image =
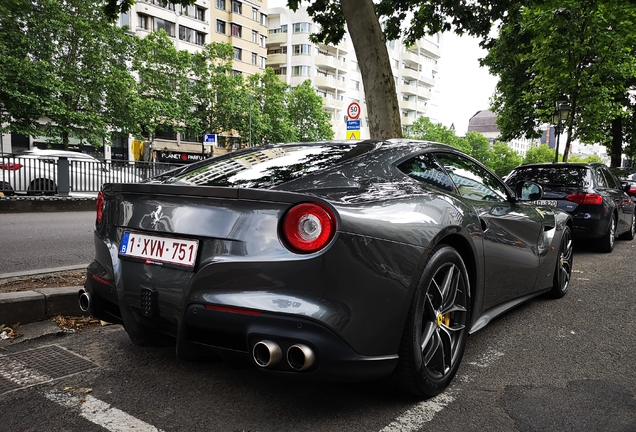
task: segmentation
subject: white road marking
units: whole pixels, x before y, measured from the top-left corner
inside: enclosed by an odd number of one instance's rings
[[[402,413],[399,417],[384,428],[379,432],[409,432],[421,429],[424,423],[432,421],[436,413],[440,412],[443,408],[452,403],[455,399],[450,391],[445,392],[431,399],[419,403],[412,408]]]
[[[476,362],[469,362],[470,365],[478,367],[483,368],[487,367],[500,357],[504,356],[503,352],[499,351],[489,348],[487,352],[482,355],[480,359]]]
[[[78,410],[80,415],[90,421],[112,432],[159,432],[160,430],[155,427],[132,416],[92,396],[88,395],[82,397],[72,395],[68,393],[56,390],[52,390],[45,393],[46,398],[66,408]]]

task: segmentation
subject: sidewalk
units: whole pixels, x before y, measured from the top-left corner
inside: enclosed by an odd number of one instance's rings
[[[0,293],[0,325],[11,326],[18,323],[25,324],[40,321],[55,315],[77,316],[86,315],[79,309],[78,298],[78,291],[83,288],[79,286],[43,288],[27,291]],[[0,274],[0,279],[50,273],[60,271],[76,270],[86,268],[87,264],[28,271]]]
[[[89,194],[84,194],[65,197],[57,196],[0,196],[0,213],[52,212],[81,211],[95,211],[96,205],[96,197]]]

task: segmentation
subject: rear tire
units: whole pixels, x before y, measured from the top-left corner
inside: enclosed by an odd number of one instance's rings
[[[597,241],[597,246],[600,252],[609,253],[613,251],[615,241],[616,225],[616,216],[612,215],[606,234]]]
[[[556,299],[561,298],[568,292],[571,278],[573,257],[573,251],[572,236],[570,228],[566,226],[563,231],[559,248],[553,282],[553,287],[548,294],[551,297]]]
[[[418,396],[431,397],[438,395],[449,385],[456,373],[463,355],[467,337],[470,312],[470,288],[467,270],[461,257],[455,249],[446,245],[441,245],[433,250],[426,265],[412,301],[401,342],[398,364],[391,378],[392,383],[402,390]]]
[[[44,195],[57,195],[57,187],[53,181],[49,179],[37,179],[32,181],[28,188],[27,195],[35,195],[39,196]]]

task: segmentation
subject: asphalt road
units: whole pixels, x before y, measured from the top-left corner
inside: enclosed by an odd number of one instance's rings
[[[16,213],[0,214],[0,274],[84,264],[90,263],[94,254],[93,229],[95,221],[95,211],[86,212]]]
[[[613,254],[602,254],[576,246],[573,279],[570,293],[560,301],[540,298],[509,312],[469,338],[464,358],[454,383],[441,395],[429,401],[417,401],[375,382],[357,384],[292,381],[268,376],[255,369],[234,370],[221,363],[177,362],[172,348],[133,347],[120,326],[96,327],[80,332],[0,348],[0,429],[4,431],[88,431],[121,430],[206,431],[362,431],[400,432],[437,430],[452,431],[636,431],[636,290],[632,269],[636,258],[636,242],[618,242]],[[24,388],[2,393],[2,376],[21,377]],[[35,371],[15,364],[19,355],[34,362]],[[39,350],[48,350],[41,363],[38,359]]]

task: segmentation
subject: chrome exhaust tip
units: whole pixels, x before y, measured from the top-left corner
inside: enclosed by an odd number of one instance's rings
[[[256,343],[253,348],[252,353],[255,363],[259,366],[264,368],[272,366],[278,363],[282,358],[282,353],[281,349],[277,343],[269,340],[264,340]]]
[[[311,348],[303,344],[296,344],[287,349],[287,362],[291,368],[297,371],[301,371],[305,370],[309,368],[314,364],[315,360],[315,356]]]
[[[89,293],[85,290],[80,290],[78,293],[78,297],[79,307],[82,312],[89,312],[91,307],[91,297]]]

